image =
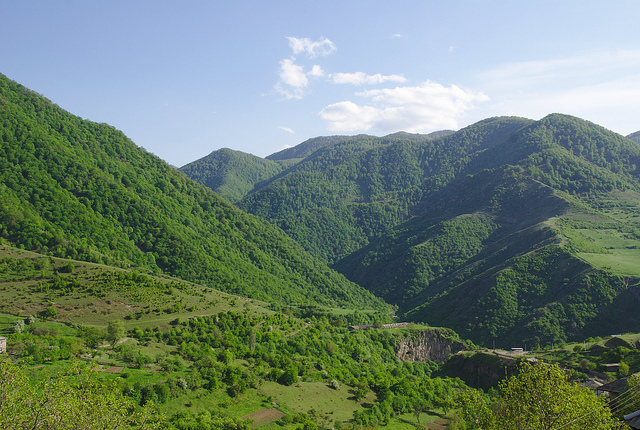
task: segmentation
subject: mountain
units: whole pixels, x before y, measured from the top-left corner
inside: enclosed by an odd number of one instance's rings
[[[352,138],[349,136],[329,136],[327,137],[320,137],[309,139],[294,147],[285,149],[266,157],[266,159],[274,161],[295,160],[302,159],[310,155],[317,150],[326,146],[332,145],[341,141]],[[362,137],[371,137],[366,135],[360,135],[355,138]]]
[[[384,308],[384,303],[312,257],[280,230],[260,218],[246,214],[205,187],[194,182],[159,159],[138,147],[121,132],[110,126],[83,120],[64,111],[43,97],[0,75],[0,239],[12,245],[50,255],[126,267],[137,266],[155,273],[164,273],[228,292],[279,303],[303,303],[353,307]]]
[[[273,178],[258,189],[241,200],[238,205],[245,210],[274,222],[315,255],[331,264],[362,247],[391,228],[404,222],[412,217],[414,208],[428,190],[446,183],[458,164],[470,154],[495,144],[504,136],[529,124],[529,120],[517,118],[497,118],[482,122],[472,129],[467,129],[437,140],[425,136],[420,140],[404,140],[400,138],[361,136],[343,140],[319,150]]]
[[[632,133],[626,136],[628,139],[632,140],[637,143],[640,143],[640,131],[636,131],[638,132]]]
[[[222,197],[231,202],[236,202],[250,192],[255,185],[278,174],[283,168],[280,163],[241,152],[224,148],[213,152],[207,156],[181,167],[179,170],[193,180],[212,189]]]
[[[209,155],[188,164],[178,169],[193,180],[210,188],[227,200],[236,203],[248,194],[261,188],[265,182],[271,182],[279,173],[296,164],[318,150],[341,142],[377,139],[376,137],[365,135],[357,136],[328,136],[309,139],[294,147],[285,149],[269,156],[264,159],[253,155],[225,148],[213,152]],[[386,136],[386,139],[416,141],[428,141],[454,133],[452,130],[442,130],[425,135],[400,132]]]
[[[554,113],[538,121],[513,117],[490,118],[433,140],[400,133],[382,138],[367,136],[341,138],[326,144],[266,181],[237,203],[241,208],[274,222],[305,248],[354,281],[398,307],[407,319],[451,328],[478,343],[508,346],[515,343],[546,344],[640,329],[633,307],[637,305],[640,249],[640,148],[628,139],[585,120]]]

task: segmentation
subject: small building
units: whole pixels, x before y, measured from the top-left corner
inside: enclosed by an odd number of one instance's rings
[[[640,410],[639,410],[629,414],[625,415],[623,418],[624,423],[633,429],[640,429]]]
[[[596,389],[596,395],[603,395],[607,396],[610,400],[609,406],[612,408],[615,406],[616,398],[628,389],[628,381],[631,376],[625,377],[603,385],[597,388]]]
[[[604,363],[605,371],[608,372],[616,372],[619,370],[620,364],[621,363],[606,363],[605,365]]]
[[[7,349],[7,338],[3,337],[0,337],[0,354],[5,353],[6,353]]]

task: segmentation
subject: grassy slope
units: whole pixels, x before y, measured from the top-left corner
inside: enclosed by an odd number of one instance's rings
[[[28,315],[42,316],[47,308],[56,308],[57,316],[40,319],[32,326],[26,326],[46,333],[58,342],[65,340],[81,353],[85,344],[77,338],[79,325],[104,329],[109,321],[124,319],[127,330],[148,329],[167,331],[177,326],[175,320],[187,321],[193,318],[230,311],[241,313],[247,318],[259,318],[275,314],[264,303],[233,296],[176,279],[146,275],[137,278],[138,288],[133,288],[128,279],[118,276],[138,272],[98,264],[51,257],[2,245],[0,249],[0,302],[4,313],[0,313],[0,334],[10,338],[14,323]],[[366,404],[375,400],[373,393],[369,393],[368,400],[355,401],[351,387],[343,383],[338,391],[330,388],[319,372],[315,371],[292,386],[286,386],[267,381],[235,397],[231,397],[222,389],[210,391],[205,389],[189,390],[161,405],[161,411],[169,415],[179,411],[195,412],[214,409],[237,418],[271,407],[274,401],[279,409],[288,414],[306,413],[313,408],[331,421],[349,421],[356,410],[361,411]],[[168,377],[154,361],[140,368],[130,362],[117,357],[109,346],[103,345],[84,357],[107,368],[111,366],[122,366],[125,370],[115,373],[100,373],[96,376],[102,379],[122,378],[119,383],[148,385],[153,384],[164,384]],[[163,343],[127,339],[120,346],[133,349],[151,358],[164,355],[175,356],[179,347]],[[46,361],[42,364],[29,368],[28,373],[33,381],[43,380],[65,370],[70,364],[65,360]],[[301,331],[314,327],[297,321],[298,330],[283,332],[283,336],[301,336]],[[74,287],[53,288],[57,278],[77,281]],[[260,361],[252,359],[250,364],[245,360],[234,360],[233,364],[247,369],[260,365]],[[188,378],[193,371],[189,362],[188,367],[168,376]],[[414,427],[393,419],[387,429]],[[167,310],[177,303],[183,304],[180,310]],[[102,288],[105,280],[110,280],[108,291]],[[74,269],[69,273],[64,272],[70,262]],[[407,329],[396,329],[389,332],[405,333]]]
[[[195,316],[216,314],[223,311],[248,311],[253,314],[270,313],[267,303],[235,296],[203,286],[164,276],[145,275],[133,270],[116,268],[105,265],[46,256],[0,244],[0,309],[6,313],[16,315],[42,315],[47,308],[52,307],[57,311],[56,321],[95,326],[105,328],[108,322],[117,319],[125,319],[127,327],[168,327],[170,322],[177,318],[186,319]],[[64,273],[59,270],[71,262],[74,267],[72,273]],[[134,280],[126,277],[131,274],[136,274]],[[11,265],[15,261],[20,262],[18,267]]]

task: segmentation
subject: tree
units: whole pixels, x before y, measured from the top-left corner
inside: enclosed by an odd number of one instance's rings
[[[53,307],[47,307],[45,311],[44,312],[44,316],[48,318],[52,318],[56,316],[57,316],[57,310]]]
[[[114,347],[118,341],[125,338],[126,334],[125,328],[123,322],[120,320],[113,320],[108,323],[107,330],[107,339]]]
[[[151,404],[141,410],[136,410],[131,400],[123,396],[116,383],[101,382],[95,375],[95,370],[75,361],[68,371],[41,382],[37,386],[29,383],[23,367],[12,363],[7,357],[0,357],[0,428],[8,430],[29,428],[34,429],[71,429],[140,428],[153,429],[159,427],[159,417],[155,416],[155,407]]]
[[[252,327],[249,333],[249,348],[252,353],[255,349],[256,341],[256,334],[255,327]]]
[[[504,380],[500,384],[501,395],[494,402],[489,403],[479,395],[471,396],[464,411],[467,423],[473,428],[513,430],[547,430],[616,429],[620,428],[620,424],[612,415],[603,398],[598,397],[588,389],[570,381],[566,372],[557,365],[550,365],[543,363],[532,364],[523,363],[517,375]]]
[[[15,321],[13,329],[15,333],[21,333],[23,332],[25,328],[25,324],[24,320],[18,320],[16,321]]]
[[[633,374],[627,381],[627,389],[622,393],[611,403],[611,407],[616,416],[620,418],[625,415],[637,411],[640,407],[640,399],[638,399],[638,392],[640,389],[640,375]]]
[[[619,377],[625,377],[629,375],[630,369],[629,365],[626,363],[622,361],[619,363],[619,367],[618,371]]]
[[[298,369],[296,365],[291,363],[286,366],[283,374],[279,377],[278,382],[282,384],[287,386],[291,385],[297,381],[298,377]]]

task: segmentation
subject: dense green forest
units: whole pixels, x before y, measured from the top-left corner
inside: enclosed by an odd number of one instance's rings
[[[480,344],[497,340],[505,346],[513,342],[552,343],[615,331],[640,331],[639,321],[610,311],[638,282],[640,272],[632,267],[638,257],[640,203],[640,147],[629,139],[582,119],[554,113],[538,121],[510,117],[490,118],[453,133],[428,136],[399,133],[382,138],[365,136],[318,138],[276,155],[282,160],[287,153],[294,163],[256,187],[237,203],[239,207],[277,224],[306,249],[355,282],[399,307],[407,319],[452,327]],[[544,264],[560,273],[536,274],[531,271],[513,279],[511,275],[521,260],[531,253],[545,259]],[[554,265],[551,254],[565,253],[569,270]],[[582,293],[595,298],[583,306],[574,303]],[[543,289],[546,293],[530,295],[529,289]]]
[[[64,111],[43,97],[0,75],[0,237],[11,244],[47,254],[126,267],[132,265],[198,282],[225,291],[282,303],[311,303],[358,307],[384,307],[383,302],[314,259],[280,230],[257,217],[244,213],[151,154],[138,147],[121,132],[110,126],[83,120]]]
[[[358,136],[322,148],[274,178],[269,184],[250,194],[238,203],[241,208],[274,222],[314,254],[332,263],[365,245],[391,228],[407,220],[412,214],[412,210],[432,189],[445,185],[453,177],[458,161],[474,150],[490,144],[507,130],[519,129],[529,120],[509,119],[490,120],[472,132],[463,132],[460,141],[450,141],[451,135],[436,141],[426,137],[420,141],[399,139],[395,137],[381,138]]]
[[[236,202],[250,192],[255,185],[276,175],[283,169],[279,163],[241,152],[224,148],[213,152],[207,156],[181,167],[180,170],[193,180],[212,189],[223,198],[231,202]]]
[[[637,143],[640,143],[640,131],[629,134],[626,137],[631,140],[632,140]]]

